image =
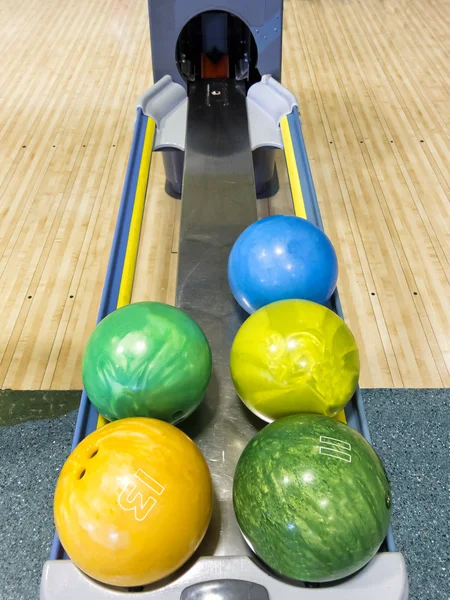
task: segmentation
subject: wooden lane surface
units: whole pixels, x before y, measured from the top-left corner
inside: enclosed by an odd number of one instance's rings
[[[448,214],[448,168],[436,169],[436,163],[444,165],[445,158],[434,138],[448,150],[448,107],[434,102],[426,90],[426,81],[422,74],[419,88],[414,68],[420,52],[414,44],[416,37],[427,38],[417,29],[411,33],[412,23],[388,3],[382,5],[370,2],[328,3],[301,2],[286,20],[287,69],[292,89],[301,99],[305,136],[326,228],[338,249],[341,266],[341,288],[345,314],[358,339],[363,355],[362,384],[372,386],[434,387],[449,384],[448,261],[449,257]],[[448,99],[445,83],[448,73],[442,79],[443,64],[439,64],[440,73],[434,73],[434,80],[442,81],[438,93]],[[433,5],[429,4],[428,20],[433,20]],[[441,47],[430,43],[439,59]],[[434,71],[436,67],[430,62],[427,69]]]
[[[298,96],[307,148],[326,230],[335,245],[340,259],[340,291],[345,315],[358,340],[362,356],[362,387],[438,387],[450,385],[449,309],[450,77],[448,33],[450,10],[449,1],[365,0],[334,1],[286,0],[284,46],[284,82]],[[136,99],[151,81],[150,55],[146,4],[109,0],[69,2],[65,0],[19,1],[0,5],[0,216],[0,318],[0,382],[4,389],[67,389],[81,387],[80,369],[83,346],[95,323],[131,141]],[[133,300],[151,299],[174,302],[180,202],[166,195],[161,155],[154,156]],[[279,161],[280,191],[274,199],[259,201],[259,216],[291,210],[284,161]]]
[[[10,129],[2,132],[11,145],[0,143],[1,150],[7,154],[6,161],[2,161],[0,199],[2,209],[0,262],[3,327],[0,336],[0,380],[5,388],[37,389],[80,387],[80,357],[85,340],[95,321],[125,172],[134,122],[136,98],[151,80],[148,29],[143,8],[134,3],[129,9],[121,2],[102,2],[93,13],[91,2],[80,2],[74,15],[70,2],[52,2],[52,12],[65,12],[59,26],[67,28],[58,45],[46,40],[53,38],[51,32],[35,42],[38,58],[34,58],[31,40],[27,56],[31,64],[23,68],[24,86],[30,95],[24,105],[30,112],[19,110]],[[0,103],[2,126],[12,112]],[[50,46],[44,55],[39,54],[41,42]],[[47,87],[45,99],[40,84],[43,79]],[[23,31],[20,40],[29,39]],[[28,34],[35,29],[30,24]],[[13,47],[11,61],[16,56]]]

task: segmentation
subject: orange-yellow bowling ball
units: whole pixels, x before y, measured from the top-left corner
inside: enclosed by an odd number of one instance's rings
[[[198,547],[209,525],[212,511],[212,485],[210,473],[204,457],[193,441],[177,428],[167,423],[147,418],[128,418],[111,423],[92,433],[77,446],[64,465],[57,483],[54,500],[54,514],[57,533],[69,557],[79,569],[98,581],[115,586],[130,587],[152,583],[173,573],[189,559]]]

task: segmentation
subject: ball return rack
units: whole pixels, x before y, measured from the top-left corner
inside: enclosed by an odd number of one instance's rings
[[[323,227],[304,142],[297,100],[278,80],[276,61],[271,66],[277,76],[265,75],[252,84],[244,53],[250,38],[242,38],[243,54],[233,64],[236,76],[230,78],[230,60],[214,63],[212,76],[193,77],[191,59],[180,51],[180,65],[168,75],[161,75],[154,55],[155,84],[139,99],[126,177],[97,321],[130,302],[139,247],[151,160],[153,151],[163,151],[168,183],[175,192],[182,191],[182,205],[176,305],[195,319],[208,337],[213,356],[213,375],[203,403],[181,427],[196,442],[206,458],[212,474],[215,496],[212,522],[202,544],[190,561],[169,579],[138,589],[111,588],[83,575],[69,559],[56,535],[53,542],[50,558],[43,567],[40,600],[408,600],[408,582],[404,558],[396,549],[391,529],[378,553],[365,568],[347,579],[330,584],[298,584],[274,575],[254,556],[241,535],[233,512],[232,489],[235,466],[247,443],[265,424],[249,413],[236,394],[229,371],[229,355],[234,336],[247,316],[236,303],[228,286],[227,265],[230,249],[241,232],[257,219],[257,193],[273,175],[275,150],[284,150],[295,214]],[[250,34],[256,37],[256,31],[278,33],[259,47],[263,64],[270,65],[270,46],[281,47],[282,0],[269,0],[265,3],[248,2],[249,6],[258,6],[255,15],[245,17],[235,1],[228,1],[230,12],[210,11],[212,2],[186,2],[149,0],[153,44],[161,43],[155,25],[166,19],[175,32],[189,23],[185,14],[178,25],[169,8],[187,10],[198,19],[204,10],[211,16],[202,22],[215,48],[223,42],[223,19],[240,15]],[[72,448],[104,422],[83,391]],[[341,418],[371,442],[361,393],[359,387]],[[329,302],[329,307],[344,318],[337,290]],[[164,39],[164,58],[171,38]],[[252,18],[260,20],[252,26]]]

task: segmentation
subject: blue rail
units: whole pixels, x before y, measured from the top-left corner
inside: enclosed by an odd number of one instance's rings
[[[288,121],[293,144],[297,167],[300,178],[307,219],[323,230],[324,229],[314,185],[301,127],[300,116],[296,107],[288,117]],[[371,438],[361,391],[358,387],[352,399],[345,410],[347,420],[349,425],[358,431],[371,443]],[[329,307],[342,318],[344,317],[338,291],[336,290],[329,302]],[[396,548],[391,527],[390,526],[386,539],[386,544],[388,551],[395,552]]]
[[[131,222],[147,125],[148,117],[143,114],[142,110],[138,108],[126,175],[116,225],[102,296],[97,319],[98,323],[117,308],[118,298]],[[72,450],[88,435],[97,428],[98,412],[89,400],[85,391],[83,389],[72,445]],[[55,534],[50,555],[50,560],[64,559],[68,558],[56,534]]]

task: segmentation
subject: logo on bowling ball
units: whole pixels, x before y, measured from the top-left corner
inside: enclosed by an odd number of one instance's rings
[[[119,496],[118,501],[120,507],[126,511],[134,511],[134,516],[137,521],[142,521],[146,518],[157,503],[157,499],[153,495],[161,496],[166,489],[140,468],[134,475],[132,481],[128,481]]]
[[[350,443],[342,441],[338,439],[327,436],[320,436],[320,440],[319,453],[323,455],[327,456],[350,463],[352,462],[351,452],[352,448]]]

